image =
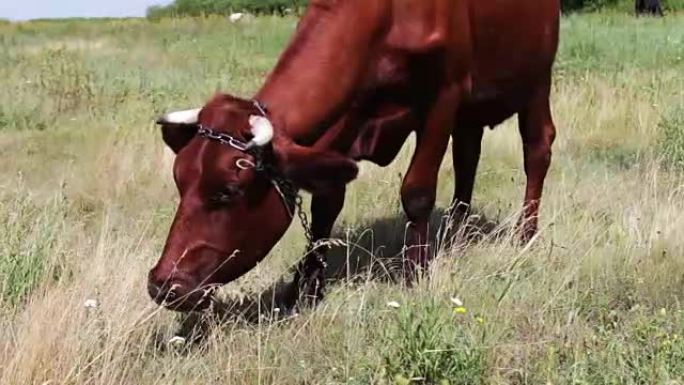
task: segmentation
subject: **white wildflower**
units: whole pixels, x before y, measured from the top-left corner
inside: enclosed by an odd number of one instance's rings
[[[451,297],[450,299],[453,304],[458,307],[462,307],[463,306],[463,302],[457,297]]]
[[[98,299],[88,299],[84,302],[83,306],[87,309],[95,309],[99,307],[99,302],[96,300]]]
[[[179,336],[173,336],[168,342],[169,345],[180,346],[184,345],[186,341],[187,340],[183,337]]]

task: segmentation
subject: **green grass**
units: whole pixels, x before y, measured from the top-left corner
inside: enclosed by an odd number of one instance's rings
[[[411,140],[392,167],[384,169],[365,164],[351,188],[335,233],[355,246],[335,251],[330,263],[343,279],[331,283],[327,300],[318,308],[286,321],[236,319],[215,325],[202,347],[181,349],[165,346],[179,325],[179,317],[152,305],[145,291],[146,272],[158,259],[178,200],[171,176],[171,158],[153,121],[163,111],[200,105],[219,89],[247,97],[261,84],[296,25],[293,18],[262,17],[231,25],[221,17],[168,20],[48,21],[0,24],[0,222],[0,383],[5,384],[370,384],[684,384],[684,240],[684,120],[684,16],[673,15],[661,20],[602,13],[571,15],[562,21],[562,41],[553,90],[553,108],[559,132],[542,208],[540,237],[529,247],[518,246],[507,233],[439,252],[428,279],[409,289],[383,278],[384,268],[402,244],[404,223],[398,196],[400,177],[410,160]],[[524,181],[520,140],[513,120],[486,134],[474,202],[477,211],[504,228],[514,222],[521,205]],[[270,288],[300,256],[305,243],[299,225],[292,228],[265,262],[221,292],[226,299],[249,298]],[[448,159],[440,176],[439,207],[445,207],[451,198],[453,179]],[[98,309],[84,309],[85,299],[98,299]],[[456,311],[450,297],[463,299],[465,309]],[[391,300],[400,303],[398,310],[386,305]]]
[[[658,149],[661,154],[664,165],[671,170],[675,170],[684,171],[684,128],[684,111],[680,108],[670,112],[665,116],[661,122],[660,127],[661,132],[658,143]]]
[[[37,287],[50,281],[50,276],[57,278],[61,272],[61,266],[58,260],[60,256],[60,251],[57,246],[59,234],[61,230],[60,205],[64,203],[56,196],[56,201],[42,207],[34,204],[30,198],[24,197],[17,199],[7,199],[4,195],[0,208],[3,214],[0,225],[3,230],[0,240],[0,254],[2,258],[0,262],[0,271],[3,275],[0,290],[0,299],[5,303],[16,306]]]
[[[446,306],[444,299],[440,301],[429,297],[400,308],[389,315],[383,322],[387,326],[381,339],[381,343],[385,348],[381,350],[383,374],[399,383],[404,382],[418,381],[430,383],[465,384],[479,384],[483,382],[486,371],[486,366],[483,353],[484,348],[478,344],[481,340],[474,337],[478,334],[472,324],[478,324],[482,329],[482,339],[486,338],[483,326],[484,320],[478,317],[476,322],[466,315],[467,309],[455,306],[453,314],[445,310]]]

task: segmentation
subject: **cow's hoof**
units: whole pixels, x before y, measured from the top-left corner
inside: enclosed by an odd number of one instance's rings
[[[318,269],[305,276],[302,277],[298,285],[298,295],[297,306],[301,308],[312,308],[317,306],[324,299],[325,279],[325,275],[323,269]]]
[[[524,246],[528,244],[533,241],[538,231],[537,223],[533,220],[526,220],[528,221],[521,220],[516,226],[515,230],[521,244]]]

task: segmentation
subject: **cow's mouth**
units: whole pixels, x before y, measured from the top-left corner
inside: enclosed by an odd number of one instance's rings
[[[148,283],[148,289],[149,293],[156,303],[170,310],[182,312],[192,312],[203,311],[210,307],[215,301],[215,293],[220,285],[206,285],[198,288],[190,289],[179,284],[175,284],[168,287],[160,287],[152,283]]]

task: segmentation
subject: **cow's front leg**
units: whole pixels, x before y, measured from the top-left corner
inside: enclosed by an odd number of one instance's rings
[[[326,260],[326,253],[330,247],[323,245],[315,246],[315,242],[329,238],[334,224],[343,207],[346,189],[343,187],[325,194],[317,194],[312,197],[311,210],[312,216],[311,229],[314,248],[307,251],[306,255],[296,268],[294,283],[296,292],[295,299],[302,299],[307,305],[313,305],[322,300],[324,296]]]
[[[402,203],[409,222],[407,228],[405,251],[404,270],[405,277],[409,283],[414,279],[417,269],[426,269],[430,258],[428,224],[435,203],[438,175],[439,169],[448,145],[451,130],[460,96],[460,87],[455,85],[442,90],[429,112],[424,128],[418,131],[416,147],[409,169],[404,179],[401,191]]]

